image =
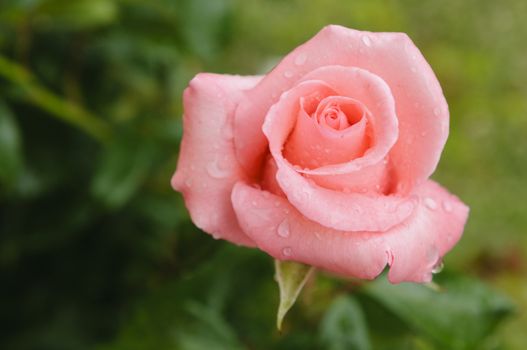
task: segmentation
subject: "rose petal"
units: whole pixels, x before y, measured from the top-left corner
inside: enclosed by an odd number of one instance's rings
[[[235,156],[233,141],[232,119],[235,107],[242,91],[253,86],[259,81],[260,77],[245,77],[209,74],[198,74],[190,83],[184,94],[184,114],[183,119],[184,131],[177,168],[171,182],[174,189],[182,193],[193,222],[204,231],[212,234],[217,238],[223,238],[237,244],[254,246],[252,240],[245,235],[239,226],[232,208],[230,197],[234,183],[246,177]]]
[[[269,147],[278,168],[276,176],[277,181],[291,203],[306,217],[327,227],[348,231],[383,231],[397,224],[410,215],[413,209],[413,197],[385,196],[379,194],[372,196],[361,193],[345,193],[320,187],[313,184],[299,172],[309,173],[326,168],[330,169],[332,166],[314,169],[297,170],[282,156],[282,148],[294,125],[299,106],[298,102],[301,96],[307,96],[318,92],[323,95],[328,92],[323,90],[327,85],[315,80],[302,82],[282,95],[280,101],[271,108],[267,116],[263,129],[269,141]],[[388,144],[379,141],[375,146],[375,150],[370,153],[373,158],[382,156],[382,150],[388,152],[390,139],[386,137]],[[349,167],[349,163],[361,161],[362,157],[345,164],[341,167]],[[372,172],[366,175],[382,175],[382,172]],[[384,167],[381,157],[379,163]],[[391,133],[397,133],[391,128]],[[387,113],[386,119],[390,118]]]
[[[236,142],[236,155],[244,168],[250,170],[258,168],[266,151],[267,142],[263,134],[253,125],[262,125],[268,110],[275,103],[282,92],[290,89],[304,76],[317,68],[330,65],[338,65],[360,67],[382,78],[388,85],[394,97],[399,124],[399,139],[389,155],[397,168],[398,179],[409,184],[408,190],[416,183],[425,180],[435,169],[448,134],[448,108],[437,79],[425,59],[405,33],[374,33],[358,31],[339,26],[332,25],[324,28],[313,38],[296,49],[282,60],[257,86],[246,92],[236,112],[235,119],[235,128],[237,134],[243,134]]]
[[[252,238],[258,247],[278,259],[296,261],[315,266],[340,275],[365,279],[371,279],[379,275],[387,264],[392,265],[388,276],[391,283],[410,282],[430,282],[432,268],[455,244],[460,238],[469,210],[462,202],[432,181],[428,181],[416,190],[421,199],[418,208],[408,220],[386,232],[347,232],[330,229],[307,219],[291,206],[285,199],[251,187],[240,182],[235,185],[232,195],[233,206],[240,224],[246,234]]]
[[[298,113],[296,124],[284,147],[284,155],[289,162],[304,168],[316,168],[327,165],[346,162],[362,155],[368,146],[368,139],[366,136],[366,128],[367,120],[365,117],[356,123],[343,130],[324,130],[328,127],[319,124],[314,116],[310,117],[302,108]],[[350,100],[349,98],[337,97],[340,99]],[[331,99],[335,97],[328,97],[324,100]]]

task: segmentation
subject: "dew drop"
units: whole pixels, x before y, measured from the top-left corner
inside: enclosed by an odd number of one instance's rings
[[[292,248],[288,247],[286,247],[282,249],[282,252],[284,256],[291,256],[292,252]]]
[[[371,42],[371,38],[370,40],[369,36],[365,35],[363,37],[362,35],[362,39],[361,37],[363,43],[368,47],[370,47],[372,43]]]
[[[262,195],[265,199],[269,199],[270,197],[270,193],[266,191],[264,191],[263,190]]]
[[[424,137],[428,134],[424,131],[419,134],[423,137]]]
[[[441,111],[439,107],[435,107],[433,111],[433,112],[435,116],[439,116],[441,113]]]
[[[191,188],[192,184],[192,180],[189,178],[187,178],[184,182],[184,183],[187,188]]]
[[[289,78],[293,77],[293,72],[292,72],[288,70],[284,72],[284,77]]]
[[[224,178],[230,175],[230,169],[226,168],[225,165],[221,164],[221,160],[216,157],[213,161],[208,164],[206,168],[207,172],[211,177],[221,179],[219,178]]]
[[[277,229],[277,234],[281,237],[286,238],[290,236],[290,232],[289,223],[286,218],[285,220],[280,223]]]
[[[320,241],[322,240],[322,235],[318,232],[316,232],[314,233],[316,238]]]
[[[442,271],[444,267],[444,263],[443,263],[442,259],[438,259],[438,260],[434,266],[433,265],[432,272],[433,274],[437,274],[441,272]]]
[[[257,205],[259,204],[255,201],[252,201],[251,204],[255,207],[259,206]]]
[[[415,67],[411,67],[410,70],[414,73],[418,72],[417,71],[417,68]]]
[[[279,207],[281,205],[280,201],[275,201],[274,204],[275,207]]]
[[[394,256],[392,251],[390,250],[386,250],[387,260],[388,265],[391,266],[393,265],[394,260]]]
[[[306,54],[305,53],[301,53],[295,58],[294,63],[299,66],[303,65],[306,62],[307,58]]]
[[[427,197],[424,200],[425,205],[428,209],[433,210],[437,209],[437,203],[433,198]]]
[[[220,239],[223,237],[218,233],[212,233],[212,237],[216,240]]]
[[[442,202],[442,206],[444,210],[444,211],[449,213],[452,212],[453,208],[451,203],[450,202],[445,200],[445,201]]]

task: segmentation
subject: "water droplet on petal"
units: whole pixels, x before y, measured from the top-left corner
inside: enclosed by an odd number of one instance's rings
[[[387,260],[388,265],[391,266],[393,265],[394,260],[394,256],[392,251],[390,250],[386,250]]]
[[[206,168],[207,172],[211,177],[219,179],[222,178],[228,177],[231,173],[230,169],[225,165],[227,164],[222,164],[221,160],[217,157],[213,160],[213,161],[208,164]]]
[[[291,256],[292,252],[292,248],[288,247],[286,247],[282,249],[282,251],[283,255],[288,257]]]
[[[301,53],[295,58],[294,63],[299,66],[303,65],[306,62],[307,58],[307,57],[305,53]]]
[[[441,111],[439,107],[435,107],[433,111],[433,112],[435,116],[439,116],[441,113]]]
[[[277,207],[279,207],[281,205],[280,200],[279,202],[278,200],[274,202],[274,206]]]
[[[451,203],[449,203],[451,202],[446,200],[442,202],[442,206],[444,210],[444,211],[449,213],[452,212],[453,208]]]
[[[361,37],[363,43],[368,47],[370,47],[372,43],[371,44],[371,40],[369,36],[365,35],[363,37],[362,35],[362,39]]]
[[[410,70],[414,73],[418,72],[417,71],[417,68],[415,67],[411,67]]]
[[[322,240],[322,235],[318,232],[313,233],[315,234],[315,236],[318,240]]]
[[[184,183],[187,188],[191,188],[192,184],[192,180],[189,178],[187,178],[184,182]]]
[[[259,206],[257,205],[259,204],[255,201],[252,201],[251,204],[255,207]]]
[[[286,219],[280,223],[277,229],[277,234],[281,237],[286,238],[290,236],[290,232],[289,223],[287,219]]]
[[[212,233],[212,237],[217,240],[222,238],[222,237],[219,233],[215,232],[217,233]]]
[[[284,77],[289,78],[293,77],[293,72],[292,72],[288,70],[284,72]]]
[[[433,210],[437,209],[437,203],[433,198],[427,197],[424,200],[425,205],[428,209]]]
[[[432,272],[433,274],[437,274],[441,272],[443,270],[444,266],[443,260],[441,259],[439,259],[434,266],[433,265]]]

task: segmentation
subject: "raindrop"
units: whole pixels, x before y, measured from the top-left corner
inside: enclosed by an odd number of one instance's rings
[[[387,260],[388,265],[391,266],[393,265],[394,260],[394,256],[392,251],[390,250],[386,250]]]
[[[277,234],[281,237],[286,238],[290,236],[290,232],[289,223],[286,218],[285,220],[280,223],[277,229]]]
[[[396,211],[401,218],[406,217],[411,213],[414,207],[414,206],[413,202],[409,201],[408,202],[404,202],[399,204],[396,209]]]
[[[417,71],[417,68],[415,67],[411,67],[410,70],[414,73],[418,72]]]
[[[222,238],[222,236],[218,233],[212,233],[212,237],[217,240]]]
[[[444,263],[443,263],[442,259],[439,259],[435,265],[433,266],[432,271],[433,274],[437,274],[441,272],[442,271],[444,267]]]
[[[441,111],[439,107],[435,107],[433,111],[433,112],[435,116],[439,116],[441,113]]]
[[[230,169],[226,168],[225,166],[221,164],[221,163],[217,156],[213,161],[208,164],[206,168],[207,172],[211,177],[221,179],[219,178],[224,178],[230,175]]]
[[[290,247],[286,247],[282,249],[282,252],[284,256],[291,256],[292,252],[292,249]]]
[[[437,209],[437,203],[433,198],[427,197],[424,200],[425,205],[428,209],[433,210]]]
[[[306,62],[307,58],[306,54],[305,53],[301,53],[295,58],[294,63],[299,66],[303,65]]]
[[[452,212],[453,208],[451,203],[450,202],[445,200],[445,201],[442,202],[442,206],[444,210],[444,211],[449,213]]]
[[[192,180],[189,178],[187,178],[184,182],[184,183],[187,188],[191,188],[192,184]]]
[[[293,72],[292,72],[288,70],[284,72],[284,77],[289,78],[293,77]]]
[[[368,47],[372,46],[371,45],[371,38],[370,40],[369,36],[365,35],[363,37],[362,35],[362,39],[361,37],[363,43]]]
[[[322,237],[320,233],[318,232],[313,233],[315,234],[315,236],[318,240],[322,240]]]

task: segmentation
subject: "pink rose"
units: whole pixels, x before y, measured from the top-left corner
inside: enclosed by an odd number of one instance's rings
[[[193,221],[198,227],[214,236],[242,245],[259,248],[277,259],[298,261],[344,276],[372,279],[382,272],[386,265],[390,265],[389,280],[393,283],[405,281],[430,282],[432,271],[460,238],[468,213],[468,207],[429,178],[435,169],[448,135],[449,116],[448,107],[437,79],[420,52],[405,34],[361,32],[332,24],[288,55],[268,75],[249,77],[198,73],[184,93],[184,133],[177,170],[172,180],[172,187],[182,193]]]

